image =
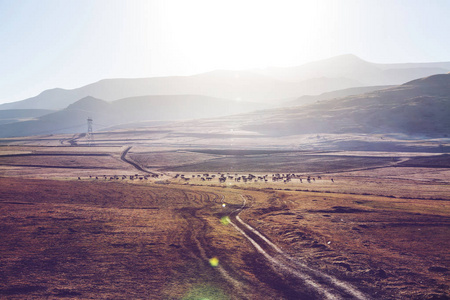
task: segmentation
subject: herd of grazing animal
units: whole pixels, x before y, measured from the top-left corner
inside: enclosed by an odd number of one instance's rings
[[[105,180],[123,180],[127,179],[132,180],[148,180],[149,177],[154,178],[159,178],[160,175],[158,174],[153,174],[149,175],[147,174],[143,175],[136,174],[132,175],[109,175],[95,176],[89,175],[89,179],[91,179],[98,180],[102,178]],[[81,180],[82,178],[83,177],[78,177],[78,180]]]
[[[202,181],[211,181],[217,177],[220,183],[224,183],[228,180],[229,181],[249,183],[250,182],[261,182],[266,183],[270,180],[273,182],[280,182],[287,183],[296,180],[302,184],[304,179],[309,183],[315,182],[316,178],[309,176],[302,178],[301,175],[290,173],[282,174],[278,173],[274,174],[258,175],[258,176],[251,174],[242,175],[238,174],[223,173],[213,174],[205,173],[203,174],[191,175],[177,174],[173,176],[174,179],[178,179],[187,182],[193,179],[198,179]],[[127,180],[125,179],[134,180],[147,180],[150,178],[158,179],[161,175],[157,174],[145,175],[133,174],[135,175],[117,175],[109,176],[111,175],[94,176],[90,175],[89,179],[98,180],[102,178],[105,180]],[[322,180],[322,176],[317,176],[318,180]],[[329,179],[334,183],[334,178]],[[78,181],[83,178],[78,177]]]
[[[278,173],[269,175],[270,174],[255,176],[257,175],[249,174],[244,175],[238,174],[223,173],[213,174],[205,173],[203,174],[191,175],[191,178],[187,175],[181,174],[177,174],[172,177],[175,179],[180,179],[186,181],[193,179],[199,179],[202,181],[211,181],[217,177],[220,183],[224,183],[228,181],[241,182],[247,183],[250,182],[262,182],[266,183],[270,180],[273,182],[280,182],[287,183],[297,179],[302,184],[304,179],[309,183],[317,181],[315,177],[308,176],[304,178],[301,177],[301,175],[291,173],[283,174]],[[322,180],[322,176],[317,176],[317,180]],[[333,177],[330,181],[334,182]]]

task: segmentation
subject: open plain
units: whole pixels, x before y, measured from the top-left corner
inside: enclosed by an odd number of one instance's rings
[[[218,136],[219,142],[208,148],[200,135],[174,136],[161,131],[132,136],[120,131],[110,134],[104,133],[97,136],[96,145],[88,146],[80,137],[77,146],[66,143],[73,137],[63,135],[1,140],[0,153],[0,255],[0,297],[11,299],[59,298],[90,299],[443,299],[449,298],[450,198],[450,157],[438,151],[434,144],[407,142],[390,151],[309,150],[270,145],[248,148],[230,145],[230,139],[239,145],[239,138]]]
[[[450,300],[450,43],[443,38],[450,32],[450,0],[420,1],[307,1],[174,1],[80,0],[0,1],[0,258],[0,299],[221,300]]]

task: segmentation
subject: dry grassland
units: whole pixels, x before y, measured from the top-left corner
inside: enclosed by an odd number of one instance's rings
[[[225,155],[216,152],[154,151],[143,153],[131,152],[128,157],[153,171],[163,171],[165,175],[158,179],[140,180],[104,180],[103,175],[131,175],[139,172],[121,159],[122,147],[96,149],[83,152],[84,148],[33,147],[4,147],[0,160],[0,298],[15,299],[45,298],[110,299],[323,299],[320,295],[309,291],[301,292],[291,285],[292,279],[269,263],[242,234],[220,219],[242,207],[242,194],[248,201],[240,217],[296,260],[354,286],[372,299],[449,299],[450,241],[450,172],[448,168],[425,168],[426,159],[417,160],[411,165],[403,165],[405,158],[353,156],[349,158],[326,154],[279,152]],[[217,172],[263,175],[281,172],[290,166],[301,173],[304,182],[294,179],[290,182],[237,182],[231,179],[219,184]],[[204,170],[217,176],[210,181],[202,181],[198,175]],[[190,181],[173,177],[176,173],[184,174]],[[218,258],[219,266],[211,266],[209,259]],[[305,182],[307,174],[315,178],[310,183]]]

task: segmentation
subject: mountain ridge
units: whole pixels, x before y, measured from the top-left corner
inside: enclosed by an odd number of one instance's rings
[[[97,124],[102,124],[103,127],[130,128],[126,123],[137,124],[144,121],[156,124],[157,121],[181,120],[207,118],[200,123],[208,124],[208,130],[220,129],[224,124],[231,123],[236,130],[251,131],[260,136],[282,137],[291,135],[328,133],[335,134],[377,134],[398,133],[413,136],[446,137],[450,132],[450,74],[439,74],[415,80],[396,86],[360,94],[325,100],[308,105],[270,109],[263,109],[259,103],[235,102],[199,95],[168,95],[133,97],[110,102],[90,97],[84,98],[62,110],[41,117],[36,120],[0,125],[2,137],[49,133],[76,133],[85,131],[87,117],[93,118]],[[187,127],[196,127],[187,121]],[[200,124],[196,120],[193,124]]]
[[[238,100],[268,103],[275,103],[288,98],[297,98],[303,95],[317,95],[327,92],[354,87],[384,85],[396,85],[415,79],[439,73],[445,73],[450,72],[450,62],[434,63],[390,64],[377,64],[368,62],[354,55],[341,55],[295,67],[283,68],[268,68],[264,70],[246,70],[242,71],[224,70],[219,70],[188,76],[172,76],[141,78],[119,78],[105,79],[74,89],[67,89],[57,88],[45,91],[34,97],[10,103],[0,104],[0,110],[21,108],[36,109],[62,109],[83,97],[90,96],[109,101],[138,96],[153,95],[184,95],[188,94],[201,95],[231,100]]]
[[[345,54],[326,59],[307,63],[299,66],[293,67],[280,68],[275,67],[260,71],[261,74],[284,80],[295,81],[303,80],[308,77],[320,75],[330,77],[341,76],[360,80],[363,86],[386,85],[399,85],[414,79],[428,76],[440,73],[446,73],[450,71],[450,62],[416,63],[379,64],[366,61],[353,54]]]
[[[241,101],[239,102],[226,100],[199,95],[156,95],[151,96],[142,96],[126,98],[110,102],[90,96],[85,97],[71,104],[64,109],[41,116],[32,120],[0,125],[0,137],[28,136],[32,135],[66,133],[79,133],[85,130],[87,118],[91,118],[97,126],[96,130],[113,126],[120,126],[127,123],[133,123],[147,121],[171,121],[199,118],[208,118],[248,112],[261,108],[261,104]]]
[[[247,122],[242,130],[251,130],[270,135],[291,135],[309,133],[365,133],[369,134],[382,133],[400,133],[411,135],[446,136],[450,135],[450,78],[450,74],[439,74],[408,82],[398,86],[359,95],[324,101],[296,108],[280,108],[275,110],[259,112],[259,117],[252,122]],[[245,119],[252,119],[250,115]]]

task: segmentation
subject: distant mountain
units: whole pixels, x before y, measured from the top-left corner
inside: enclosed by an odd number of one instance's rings
[[[359,87],[351,88],[324,93],[315,96],[309,95],[302,96],[298,98],[284,101],[278,105],[281,107],[285,107],[301,105],[310,104],[319,101],[330,100],[332,99],[345,97],[355,95],[367,93],[392,87],[393,86],[371,86],[367,87]]]
[[[127,127],[127,123],[135,124],[139,122],[150,121],[158,125],[157,121],[169,121],[199,118],[209,118],[248,112],[265,107],[261,104],[242,101],[228,101],[211,97],[192,95],[165,95],[163,96],[147,96],[127,98],[111,102],[106,101],[89,96],[81,99],[62,110],[41,116],[33,120],[0,125],[0,137],[7,137],[51,134],[62,133],[78,133],[86,131],[88,117],[93,119],[94,130],[115,126],[122,128]]]
[[[262,70],[232,71],[221,70],[190,76],[179,76],[127,79],[106,79],[78,88],[69,90],[58,88],[47,90],[36,96],[20,101],[0,105],[0,110],[13,109],[46,109],[55,110],[62,109],[82,98],[89,96],[108,101],[114,101],[119,99],[152,95],[200,95],[232,101],[239,101],[269,103],[274,106],[278,106],[282,99],[294,99],[309,101],[298,97],[306,95],[317,95],[328,92],[363,86],[398,85],[415,79],[437,74],[450,72],[450,62],[434,63],[388,64],[378,64],[365,61],[353,55],[343,55],[290,68],[269,68]]]
[[[36,118],[50,113],[54,111],[50,110],[32,109],[14,109],[12,110],[0,110],[0,124],[14,123],[15,122],[27,120]]]
[[[191,119],[216,117],[242,113],[264,108],[267,106],[262,104],[243,101],[229,101],[221,99],[204,96],[192,95],[166,95],[162,96],[145,96],[128,98],[115,101],[110,104],[120,113],[120,119],[129,122],[144,120],[160,121],[167,120],[172,120]]]
[[[64,108],[68,105],[80,99],[89,95],[79,89],[69,90],[57,88],[44,91],[38,95],[27,99],[10,103],[0,104],[0,110],[13,109],[47,109],[56,110]]]
[[[386,85],[395,85],[402,84],[411,80],[437,74],[447,73],[450,72],[450,62],[428,63],[392,64],[378,64],[365,61],[354,55],[348,54],[305,64],[297,67],[277,68],[269,68],[261,70],[253,70],[254,72],[281,80],[295,82],[317,77],[346,78],[362,82],[361,86]]]
[[[450,74],[440,74],[412,81],[402,85],[359,95],[319,102],[314,104],[303,106],[268,110],[242,115],[234,122],[242,124],[241,129],[253,131],[274,136],[310,133],[399,133],[416,136],[450,136]]]
[[[0,109],[17,109],[21,108],[46,109],[61,109],[84,97],[89,96],[110,101],[132,97],[150,95],[201,95],[233,101],[269,102],[284,98],[295,97],[305,94],[313,94],[362,85],[358,81],[342,78],[318,78],[305,80],[301,82],[285,82],[265,76],[245,71],[216,71],[192,76],[181,76],[129,79],[106,79],[86,86],[71,90],[55,89],[45,91],[37,96],[20,101],[0,105]]]

